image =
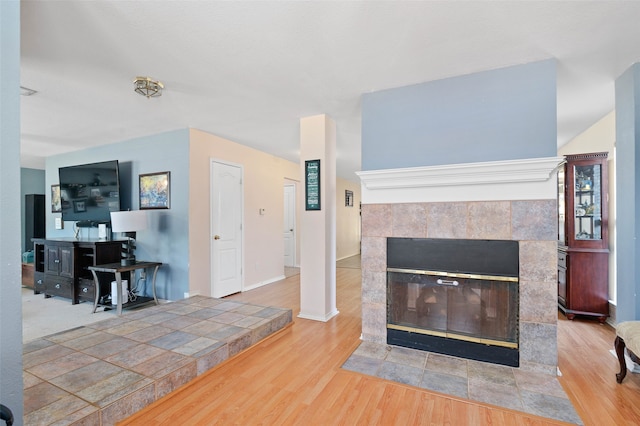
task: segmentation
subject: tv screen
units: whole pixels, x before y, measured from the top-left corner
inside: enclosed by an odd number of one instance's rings
[[[119,176],[119,169],[117,160],[64,167],[59,168],[59,177],[62,211],[62,220],[67,221],[80,221],[85,226],[97,226],[97,224],[110,222],[110,211],[120,211]]]

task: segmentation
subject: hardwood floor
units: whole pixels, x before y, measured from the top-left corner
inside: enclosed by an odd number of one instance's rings
[[[497,425],[557,425],[562,423],[522,413],[484,405],[340,369],[341,365],[358,345],[361,330],[360,307],[360,269],[338,267],[337,272],[337,303],[340,314],[326,323],[295,318],[299,310],[299,275],[255,290],[229,297],[233,300],[292,308],[294,313],[293,325],[244,352],[129,418],[121,424],[138,425],[187,424],[191,425],[232,424],[362,424]],[[640,424],[640,376],[630,373],[621,386],[616,383],[617,359],[608,352],[613,347],[614,329],[597,321],[567,320],[561,317],[559,325],[559,365],[563,375],[559,380],[586,425],[625,425]]]
[[[563,315],[559,314],[558,340],[559,350],[559,367],[563,375],[559,380],[585,425],[640,425],[640,374],[627,375],[622,384],[616,384],[615,373],[619,371],[618,359],[609,352],[613,347],[616,332],[608,325],[600,325],[597,321],[582,319],[567,320]]]

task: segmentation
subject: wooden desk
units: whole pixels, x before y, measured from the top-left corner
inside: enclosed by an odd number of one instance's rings
[[[117,284],[117,315],[122,315],[122,309],[139,305],[154,300],[157,306],[158,302],[156,295],[156,280],[157,272],[162,263],[158,262],[138,261],[135,264],[124,266],[119,263],[114,263],[91,266],[87,267],[92,272],[94,279],[96,289],[93,313],[96,311],[100,297],[100,284],[98,276],[95,272],[101,272],[114,273]],[[152,286],[153,298],[138,296],[136,301],[125,304],[122,303],[122,273],[150,268],[153,268]],[[135,271],[131,280],[135,279]]]

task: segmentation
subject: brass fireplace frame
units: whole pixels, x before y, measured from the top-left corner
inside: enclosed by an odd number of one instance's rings
[[[456,333],[439,331],[396,324],[389,324],[387,321],[387,329],[390,329],[420,334],[454,339],[481,344],[505,347],[505,348],[518,349],[519,345],[518,341],[514,342],[510,342],[465,335]],[[519,281],[518,277],[489,275],[465,273],[458,273],[428,270],[401,268],[387,268],[387,272],[434,276],[453,278],[471,279],[489,281],[498,281],[512,283],[518,285]],[[458,284],[452,284],[453,287]]]

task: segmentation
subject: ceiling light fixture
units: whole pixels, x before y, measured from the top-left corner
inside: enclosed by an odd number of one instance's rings
[[[162,90],[165,86],[159,81],[155,81],[148,77],[139,77],[141,76],[135,78],[134,83],[134,91],[148,98],[153,97],[158,97],[162,95]]]

